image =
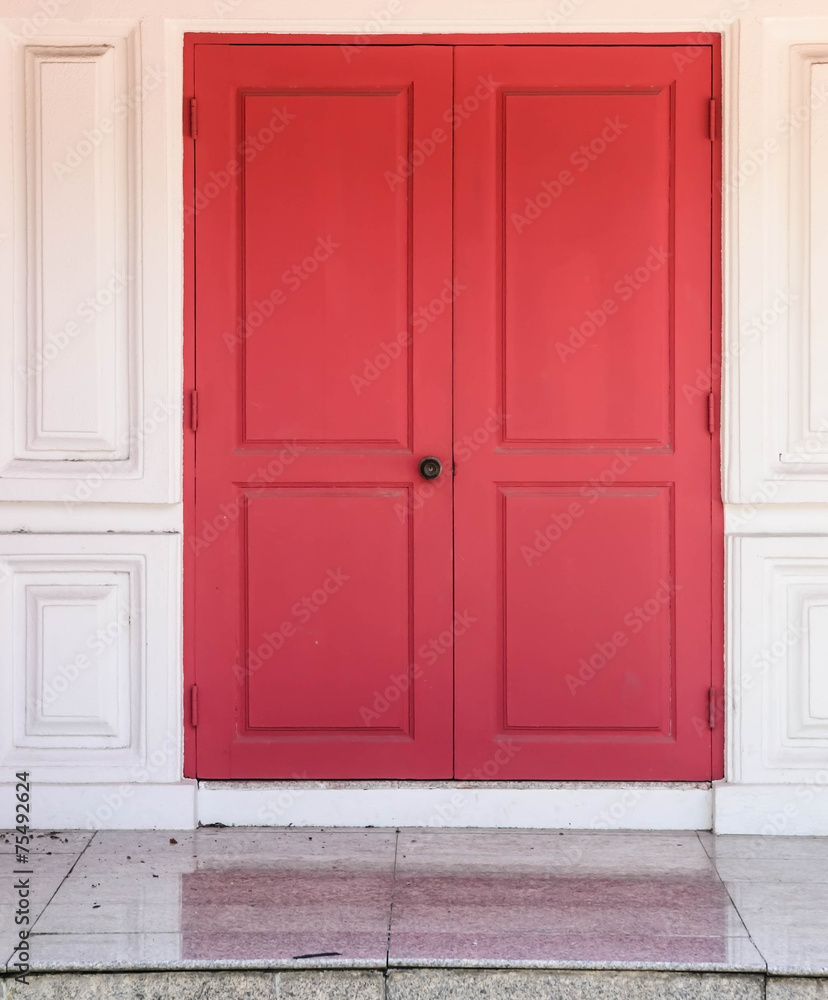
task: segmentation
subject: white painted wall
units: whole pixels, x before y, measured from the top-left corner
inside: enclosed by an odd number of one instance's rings
[[[727,546],[727,781],[714,790],[715,823],[728,832],[828,833],[828,11],[820,0],[627,0],[575,0],[252,0],[4,0],[0,25],[0,734],[0,826],[8,820],[14,770],[27,766],[43,793],[34,818],[41,825],[191,825],[197,817],[246,822],[356,821],[364,802],[366,822],[433,821],[436,790],[418,813],[413,788],[385,796],[318,787],[302,806],[262,815],[261,789],[198,790],[181,779],[182,42],[184,31],[365,32],[718,31],[724,32],[725,246],[724,398],[723,429]],[[631,794],[616,786],[586,799],[575,789],[527,789],[523,799],[475,790],[466,822],[528,821],[590,825],[594,803],[624,802]],[[690,787],[685,806],[673,805],[666,788],[645,809],[626,810],[616,825],[664,825],[658,809],[675,809],[677,826],[703,823],[711,804]],[[271,789],[266,803],[292,793]]]

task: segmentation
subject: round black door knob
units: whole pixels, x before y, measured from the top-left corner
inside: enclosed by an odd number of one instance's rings
[[[442,464],[438,458],[431,456],[427,456],[422,459],[419,464],[419,471],[423,478],[430,480],[436,479],[442,473]]]

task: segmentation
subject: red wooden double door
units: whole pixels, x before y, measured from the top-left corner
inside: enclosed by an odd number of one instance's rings
[[[702,375],[710,375],[714,301],[714,151],[709,126],[714,70],[710,46],[610,44],[219,44],[212,40],[192,45],[191,73],[198,113],[187,214],[192,229],[197,430],[193,442],[194,498],[187,516],[188,590],[193,607],[187,639],[199,698],[193,773],[206,778],[710,779],[717,766],[707,707],[719,647],[714,448]]]

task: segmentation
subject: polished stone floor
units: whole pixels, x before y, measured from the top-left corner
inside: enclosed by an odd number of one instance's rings
[[[33,970],[106,970],[465,967],[735,971],[814,976],[828,974],[828,838],[715,836],[705,833],[664,833],[379,829],[351,830],[207,828],[187,832],[81,831],[39,833],[30,860],[34,928],[30,959]],[[10,835],[0,834],[0,966],[9,958],[16,937],[13,914],[16,861]]]

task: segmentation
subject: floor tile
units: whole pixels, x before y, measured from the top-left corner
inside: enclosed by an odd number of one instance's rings
[[[298,955],[320,955],[338,965],[358,960],[378,966],[384,964],[391,911],[396,839],[396,831],[322,831],[307,828],[276,831],[197,831],[198,869],[182,879],[182,928],[184,957],[191,959],[214,956],[229,961],[293,962]]]
[[[457,874],[465,867],[481,870],[501,870],[503,866],[523,870],[594,872],[598,876],[634,871],[685,872],[714,873],[713,865],[695,834],[616,834],[597,836],[588,834],[529,831],[422,831],[401,831],[399,842],[398,863],[407,869],[418,865],[431,871],[444,870]]]
[[[31,967],[36,971],[205,969],[238,968],[287,968],[292,969],[330,967],[385,968],[385,955],[355,956],[322,954],[301,958],[302,950],[286,956],[279,952],[285,939],[264,934],[223,936],[205,931],[203,935],[187,939],[182,935],[167,933],[139,934],[37,934],[33,936],[31,946]]]
[[[28,849],[30,853],[61,854],[79,854],[88,844],[92,838],[94,832],[90,830],[71,830],[67,831],[32,831]],[[11,830],[0,830],[0,855],[15,853],[15,832]]]
[[[20,865],[15,854],[1,854],[0,859],[0,879],[15,879],[17,871],[32,872],[29,876],[34,887],[40,879],[50,879],[58,875],[65,876],[77,861],[77,855],[71,854],[30,854],[25,865]]]
[[[817,837],[726,835],[716,836],[708,832],[699,832],[698,837],[708,853],[714,860],[727,859],[751,859],[816,861],[825,863],[828,867],[828,837]]]
[[[670,969],[692,968],[696,970],[717,971],[741,970],[762,972],[765,966],[760,954],[748,938],[605,935],[599,932],[566,935],[540,932],[494,934],[484,932],[446,935],[393,932],[389,960],[395,966],[469,966],[624,969],[629,968]]]
[[[338,926],[328,918],[308,921],[309,926],[284,926],[270,930],[255,927],[223,932],[204,922],[191,925],[185,923],[182,933],[163,932],[125,933],[36,933],[32,939],[32,966],[37,969],[56,968],[192,968],[210,966],[232,967],[237,966],[255,967],[352,966],[383,968],[386,960],[387,928],[362,930],[357,920],[349,927]]]
[[[182,936],[182,961],[195,965],[209,961],[228,966],[303,968],[312,966],[385,968],[386,962],[387,934],[379,941],[377,935],[342,929],[329,930],[310,928],[305,930],[271,932],[219,933],[207,930],[196,929]]]
[[[469,832],[445,838],[441,832],[405,831],[400,834],[390,950],[391,960],[476,962],[540,961],[605,963],[614,946],[619,949],[618,962],[663,967],[672,955],[677,967],[687,963],[710,969],[732,968],[743,958],[756,970],[762,963],[712,864],[695,835],[559,835],[548,833]]]
[[[182,877],[182,928],[185,956],[206,956],[213,947],[225,958],[265,958],[287,960],[301,954],[333,953],[330,957],[343,961],[356,958],[385,962],[393,885],[393,854],[382,853],[385,859],[379,871],[370,857],[349,854],[340,847],[329,851],[314,840],[301,851],[315,850],[315,855],[299,854],[258,867],[220,868],[205,867]]]
[[[800,974],[805,975],[828,974],[828,884],[822,882],[809,885],[802,883],[756,882],[727,882],[727,887],[752,939],[767,963],[769,971],[776,974]]]
[[[111,832],[97,836],[36,927],[50,956],[69,954],[73,938],[88,953],[97,937],[113,962],[122,963],[145,948],[149,957],[156,939],[167,950],[171,935],[176,936],[179,963],[197,964],[214,959],[231,964],[302,965],[301,955],[322,956],[321,961],[344,965],[356,962],[379,967],[385,964],[393,882],[396,835],[395,831],[227,830],[202,829],[188,834]]]
[[[193,837],[200,853],[210,845],[239,852],[272,849],[273,845],[282,843],[286,849],[320,840],[329,844],[335,842],[342,845],[343,850],[347,844],[349,850],[371,852],[377,848],[377,841],[396,843],[396,830],[388,828],[353,828],[275,827],[271,828],[251,827],[217,827],[205,826],[193,831]]]
[[[14,874],[17,867],[15,855],[2,854],[0,858],[0,969],[4,969],[19,938],[19,926],[27,926],[32,929],[46,908],[48,903],[68,873],[76,859],[74,855],[61,854],[51,855],[30,855],[26,870],[33,874]],[[29,879],[28,914],[31,922],[27,925],[17,925],[15,921],[19,898],[17,881]]]
[[[695,835],[677,834],[623,834],[616,840],[579,834],[566,834],[561,841],[570,855],[576,857],[583,868],[592,868],[599,871],[650,870],[679,873],[711,871],[709,858]]]
[[[824,861],[814,860],[799,860],[783,858],[771,859],[767,858],[735,859],[717,857],[713,862],[721,878],[726,882],[741,882],[748,881],[769,883],[773,882],[790,883],[828,883],[828,857]]]
[[[279,830],[222,829],[214,830],[206,828],[196,831],[195,846],[199,868],[267,869],[288,868],[292,870],[306,863],[316,870],[354,869],[393,872],[397,832],[385,830],[368,831],[299,829]]]
[[[395,888],[394,907],[394,929],[444,932],[481,930],[489,926],[526,929],[540,928],[567,934],[600,930],[609,935],[625,934],[632,925],[638,933],[647,935],[731,937],[747,934],[722,884],[714,878],[594,877],[543,875],[469,875],[450,877],[400,874]]]
[[[202,870],[182,877],[182,930],[204,926],[223,931],[282,930],[326,930],[330,927],[357,930],[387,929],[392,887],[390,879],[354,872],[284,872],[232,871],[220,872]]]
[[[121,871],[110,874],[72,874],[63,882],[36,926],[39,933],[91,934],[98,933],[179,933],[181,924],[181,874],[127,873]]]
[[[198,830],[102,830],[96,832],[91,847],[96,853],[114,855],[131,854],[156,855],[162,857],[176,857],[183,853],[193,853]]]
[[[12,954],[14,947],[18,940],[18,936],[12,928],[7,927],[4,929],[0,930],[0,973],[4,970]]]
[[[179,967],[181,958],[181,939],[179,934],[154,933],[144,934],[35,934],[31,938],[30,965],[34,971],[68,971],[116,969],[162,969]]]
[[[78,874],[136,874],[156,873],[179,874],[196,869],[195,831],[99,831],[80,859],[75,870]]]
[[[66,876],[76,860],[72,855],[32,856],[26,869],[18,869],[13,862],[14,856],[4,855],[0,857],[0,932],[12,930],[14,926],[14,914],[18,899],[18,891],[15,886],[19,880],[29,880],[29,901],[32,913],[36,916],[40,913]],[[15,874],[15,871],[30,872],[32,874]]]

